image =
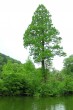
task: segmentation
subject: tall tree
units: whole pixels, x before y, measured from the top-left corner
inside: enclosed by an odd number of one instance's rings
[[[41,5],[38,6],[38,7],[34,13],[34,15],[33,15],[31,24],[30,24],[24,34],[23,41],[24,39],[24,47],[29,47],[30,51],[30,55],[32,55],[35,62],[41,62],[43,72],[42,70],[42,72],[45,80],[46,77],[45,74],[45,63],[49,62],[48,63],[48,65],[50,65],[52,60],[55,55],[61,55],[59,56],[66,54],[63,52],[63,48],[59,45],[61,41],[61,37],[58,36],[59,34],[58,30],[53,26],[50,13],[49,12],[45,7],[45,6],[41,4]]]

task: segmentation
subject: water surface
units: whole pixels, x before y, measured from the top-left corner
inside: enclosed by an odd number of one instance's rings
[[[0,110],[73,110],[73,96],[68,96],[64,97],[54,97],[40,98],[26,97],[0,97]]]

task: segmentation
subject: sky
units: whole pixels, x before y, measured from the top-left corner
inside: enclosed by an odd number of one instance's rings
[[[45,6],[52,16],[51,18],[54,26],[59,30],[60,34],[60,36],[62,39],[61,45],[63,46],[63,50],[67,53],[67,57],[68,56],[72,54],[73,54],[73,0],[0,0],[0,53],[6,54],[7,55],[15,59],[20,60],[23,64],[28,58],[29,54],[29,50],[26,50],[23,45],[23,35],[25,32],[25,31],[31,22],[32,21],[32,17],[39,4],[41,4],[45,5]],[[54,61],[53,62],[55,68],[59,70],[63,67],[63,61],[64,57],[55,57]]]

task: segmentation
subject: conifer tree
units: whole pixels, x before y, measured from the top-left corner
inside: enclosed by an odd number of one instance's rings
[[[58,30],[53,26],[50,13],[49,12],[45,7],[45,6],[41,4],[41,6],[40,4],[34,13],[33,17],[32,15],[32,20],[31,24],[28,27],[24,34],[23,41],[24,39],[24,47],[29,47],[30,51],[30,55],[32,55],[35,62],[41,62],[42,69],[42,73],[45,81],[46,76],[44,75],[46,75],[45,72],[45,63],[49,62],[48,63],[48,65],[50,65],[52,60],[53,59],[55,55],[59,55],[61,56],[65,54],[63,51],[63,49],[60,45],[61,41],[61,37],[58,36],[59,34]]]

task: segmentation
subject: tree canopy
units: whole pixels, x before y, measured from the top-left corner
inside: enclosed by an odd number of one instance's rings
[[[55,55],[59,55],[61,56],[66,54],[63,52],[63,48],[60,46],[61,40],[62,38],[57,35],[59,35],[59,31],[54,27],[52,22],[50,13],[49,12],[44,5],[41,4],[41,6],[40,4],[34,13],[34,15],[32,17],[32,21],[30,25],[28,27],[24,34],[23,41],[24,39],[24,47],[29,47],[30,51],[30,55],[32,55],[35,62],[41,62],[42,66],[43,74],[45,73],[45,65],[48,61],[48,65],[50,65],[52,60],[53,59]]]
[[[70,55],[70,56],[64,59],[64,72],[67,74],[71,74],[72,73],[73,75],[73,55]]]

